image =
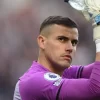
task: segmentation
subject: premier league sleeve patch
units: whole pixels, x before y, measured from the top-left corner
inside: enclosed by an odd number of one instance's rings
[[[44,74],[44,78],[47,80],[51,81],[55,81],[61,78],[59,75],[51,72],[48,72]]]

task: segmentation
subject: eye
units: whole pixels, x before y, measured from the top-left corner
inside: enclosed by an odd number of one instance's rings
[[[73,46],[76,46],[78,44],[78,40],[73,40],[72,43]]]
[[[69,39],[68,38],[64,37],[59,37],[58,40],[60,40],[61,42],[65,42]]]

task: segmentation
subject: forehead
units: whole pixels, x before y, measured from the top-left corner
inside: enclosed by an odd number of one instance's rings
[[[55,25],[57,24],[53,25],[50,27],[50,36],[53,36],[51,37],[55,36],[64,35],[62,36],[71,37],[69,36],[76,38],[78,38],[78,29],[76,28],[71,28],[60,25]]]

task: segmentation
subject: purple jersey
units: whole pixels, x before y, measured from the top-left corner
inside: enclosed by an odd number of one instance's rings
[[[87,76],[83,74],[85,74],[89,71],[81,66],[72,66],[64,71],[63,76],[61,77],[57,74],[51,72],[41,65],[35,61],[34,61],[31,67],[20,79],[16,86],[14,97],[14,100],[92,100],[96,99],[100,100],[99,95],[100,97],[100,62],[96,62],[93,64],[88,66],[88,67],[92,66],[92,70],[93,68],[91,75],[88,75],[88,78],[84,78]],[[88,69],[87,66],[86,68]],[[91,69],[88,70],[90,71]],[[81,79],[76,79],[79,78]]]

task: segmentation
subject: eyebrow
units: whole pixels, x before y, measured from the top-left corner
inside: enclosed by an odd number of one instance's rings
[[[63,36],[58,36],[58,38],[62,38],[69,39],[68,37],[61,35]]]

